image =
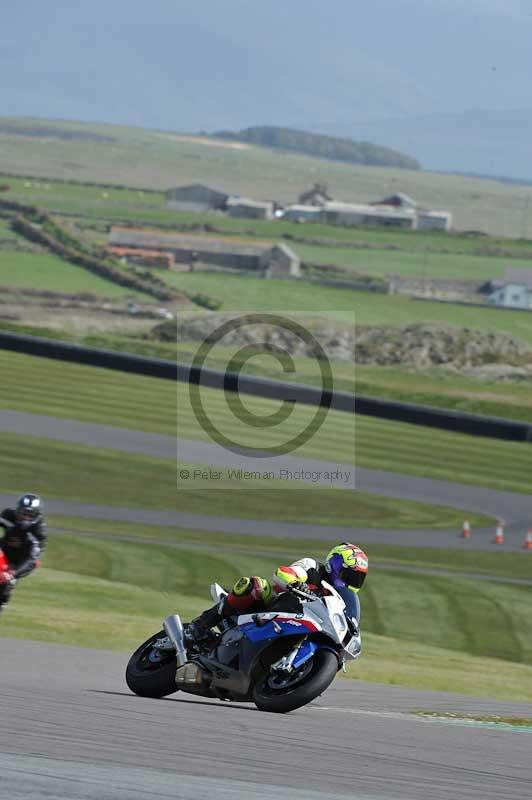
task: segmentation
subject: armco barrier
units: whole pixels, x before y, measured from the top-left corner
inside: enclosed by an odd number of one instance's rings
[[[0,331],[0,349],[148,376],[191,383],[199,383],[206,387],[240,392],[265,398],[290,400],[312,405],[326,405],[337,411],[352,413],[473,435],[512,441],[532,442],[532,424],[495,417],[490,417],[356,395],[345,392],[323,392],[317,387],[270,380],[251,376],[239,376],[206,368],[199,371],[187,365],[161,359],[86,347],[57,340],[34,337]]]

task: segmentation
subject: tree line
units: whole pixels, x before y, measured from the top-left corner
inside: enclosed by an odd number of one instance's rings
[[[313,133],[287,128],[272,126],[254,126],[238,131],[218,131],[211,135],[217,138],[245,142],[275,149],[280,149],[333,160],[364,165],[393,167],[418,170],[421,166],[416,159],[398,151],[368,142]]]

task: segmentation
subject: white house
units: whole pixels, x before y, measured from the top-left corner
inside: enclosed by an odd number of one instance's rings
[[[490,304],[500,307],[508,308],[532,310],[532,291],[525,283],[507,283],[490,294],[488,300]]]

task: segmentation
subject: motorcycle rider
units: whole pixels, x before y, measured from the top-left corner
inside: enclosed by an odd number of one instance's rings
[[[346,604],[346,614],[359,625],[360,617],[360,607],[358,593],[364,582],[368,569],[368,557],[358,546],[348,543],[341,543],[330,550],[323,563],[308,557],[301,558],[289,566],[279,566],[274,574],[272,581],[257,576],[240,578],[229,593],[218,603],[205,611],[188,625],[187,635],[196,642],[209,637],[212,628],[218,625],[226,618],[243,613],[255,613],[269,609],[289,586],[305,585],[318,595],[326,595],[326,588],[322,585],[324,580],[337,590]]]
[[[46,523],[43,516],[44,507],[41,499],[37,494],[27,493],[18,498],[15,508],[5,508],[0,515],[0,525],[4,530],[4,534],[0,541],[0,548],[8,562],[9,567],[6,571],[0,572],[0,615],[5,604],[9,601],[11,593],[18,580],[33,571],[39,565],[38,558],[46,546],[47,536]]]

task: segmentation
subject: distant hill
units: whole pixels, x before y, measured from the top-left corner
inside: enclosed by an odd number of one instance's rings
[[[214,137],[232,141],[237,141],[277,149],[300,153],[307,155],[355,164],[370,166],[392,167],[415,170],[421,169],[419,162],[414,158],[385,146],[376,145],[369,142],[318,134],[294,129],[274,126],[254,126],[238,131],[219,131],[212,134]]]

